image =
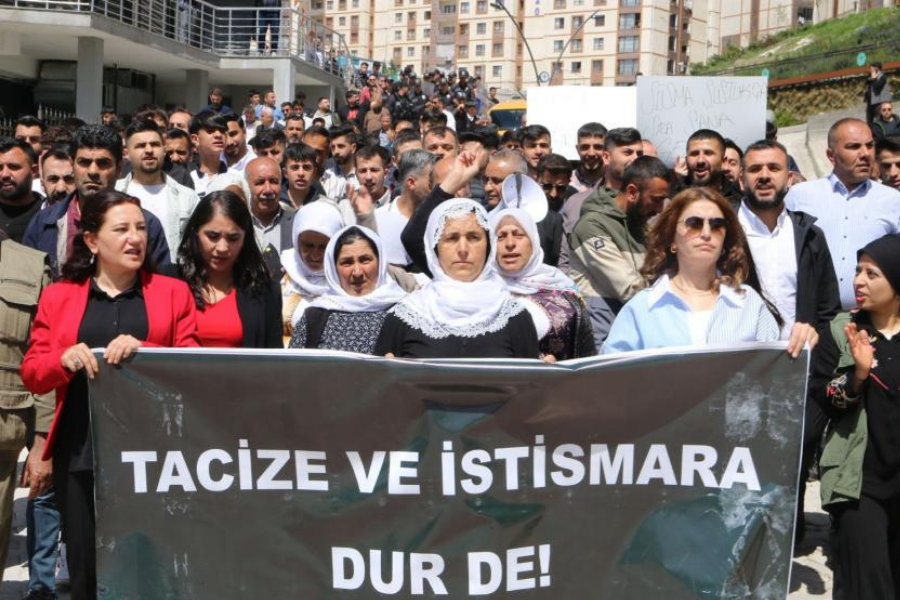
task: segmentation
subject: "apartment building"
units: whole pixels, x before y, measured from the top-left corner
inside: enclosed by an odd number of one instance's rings
[[[648,0],[312,0],[312,15],[345,37],[352,53],[399,67],[412,66],[419,74],[430,68],[463,69],[481,77],[483,85],[518,91],[536,84],[537,80],[556,85],[632,85],[638,75],[685,74],[690,63],[702,63],[732,44],[745,45],[787,28],[881,6],[893,0]]]

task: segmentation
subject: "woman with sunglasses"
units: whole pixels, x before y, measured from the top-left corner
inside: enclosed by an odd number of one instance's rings
[[[746,252],[744,235],[736,214],[722,195],[709,188],[698,187],[685,190],[677,195],[661,214],[649,233],[645,262],[641,270],[651,286],[635,295],[619,313],[602,348],[604,354],[663,347],[757,341],[775,341],[779,339],[779,325],[763,298],[745,283],[750,271],[750,263]]]

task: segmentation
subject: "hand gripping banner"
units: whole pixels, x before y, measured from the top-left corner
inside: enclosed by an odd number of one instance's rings
[[[100,598],[181,599],[299,598],[319,600],[426,597],[558,600],[784,599],[788,586],[808,356],[792,362],[781,344],[755,344],[736,348],[653,352],[551,365],[528,361],[402,361],[326,352],[142,351],[124,368],[103,368],[90,389],[96,468],[98,580]]]

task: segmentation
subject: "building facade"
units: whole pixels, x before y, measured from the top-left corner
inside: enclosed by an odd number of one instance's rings
[[[553,84],[582,85],[631,85],[638,75],[685,74],[690,63],[702,63],[734,44],[744,46],[784,29],[890,4],[891,0],[409,0],[312,0],[311,15],[344,36],[353,54],[400,68],[412,66],[418,74],[434,67],[449,70],[464,68],[481,77],[483,85],[513,91],[533,86],[541,78]]]

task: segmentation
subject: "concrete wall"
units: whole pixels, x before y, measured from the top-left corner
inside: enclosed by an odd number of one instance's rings
[[[799,84],[783,88],[770,88],[768,94],[768,106],[775,111],[780,127],[805,122],[813,115],[853,107],[862,104],[866,75],[861,75],[856,77]],[[896,95],[900,90],[900,70],[889,74],[889,85]]]

